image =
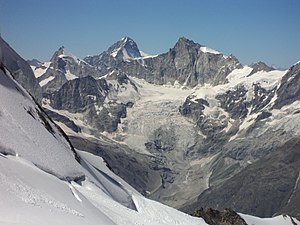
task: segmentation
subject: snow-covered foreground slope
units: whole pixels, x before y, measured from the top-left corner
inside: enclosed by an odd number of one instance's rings
[[[126,192],[130,192],[136,208],[136,210],[125,207],[106,193],[95,183],[87,180],[80,183],[63,181],[41,170],[28,161],[16,156],[5,156],[0,153],[0,191],[1,195],[0,208],[0,225],[16,224],[23,225],[42,225],[55,224],[60,225],[71,224],[78,225],[83,224],[87,225],[91,224],[112,225],[187,225],[202,225],[206,224],[202,219],[189,216],[176,210],[145,198],[140,195],[115,175],[111,173],[105,165],[102,159],[87,153],[78,151],[79,155],[87,164],[99,172],[92,175],[94,179],[98,179],[107,184],[107,188],[114,189],[115,185],[122,187]],[[264,225],[268,224],[277,225],[293,225],[291,218],[280,216],[273,218],[259,218],[242,214],[242,218],[249,224],[254,225]],[[294,224],[300,224],[296,219],[293,219]],[[121,190],[115,190],[116,196]],[[106,175],[103,177],[99,176],[100,173]],[[91,175],[91,173],[87,171],[87,174]]]
[[[87,179],[79,184],[75,182],[68,183],[42,171],[30,162],[21,158],[22,157],[0,155],[0,191],[1,195],[0,208],[0,224],[46,225],[47,224],[110,224],[128,225],[147,224],[151,225],[160,224],[205,224],[202,219],[194,218],[185,214],[156,202],[146,199],[124,184],[117,178],[111,175],[101,159],[93,157],[86,152],[80,155],[91,166],[93,162],[94,169],[98,170],[98,174],[94,174],[93,179],[97,179],[106,184],[106,189],[114,189],[114,195],[122,194],[121,189],[130,192],[137,210],[132,209],[125,207],[108,194],[95,183]],[[120,190],[115,188],[116,183]],[[106,174],[100,177],[99,174]]]
[[[83,175],[82,169],[79,164],[75,159],[75,153],[71,151],[71,146],[59,130],[35,103],[30,95],[18,84],[14,80],[10,78],[8,70],[6,75],[1,69],[0,72],[0,128],[0,152],[11,155],[18,155],[30,161],[39,167],[48,172],[56,175],[57,177],[65,179],[72,179],[77,178]]]
[[[0,160],[0,166],[1,170],[0,175],[0,190],[1,194],[0,209],[0,224],[19,224],[29,225],[39,224],[41,225],[52,224],[115,224],[106,216],[98,210],[87,200],[79,193],[76,191],[72,185],[42,171],[31,163],[19,157],[11,156],[5,156],[1,155]]]

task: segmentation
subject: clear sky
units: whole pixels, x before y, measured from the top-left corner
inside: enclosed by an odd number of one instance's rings
[[[128,36],[134,39],[142,51],[152,54],[156,54],[165,52],[172,48],[178,39],[183,36],[196,42],[223,52],[228,55],[233,53],[244,65],[259,61],[263,61],[270,65],[285,68],[300,60],[300,0],[79,0],[0,0],[0,31],[3,38],[22,56],[26,59],[36,58],[42,61],[49,60],[53,54],[60,46],[64,46],[80,58],[90,55],[99,54],[124,36]]]

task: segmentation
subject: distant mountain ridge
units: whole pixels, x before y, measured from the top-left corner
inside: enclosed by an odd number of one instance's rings
[[[152,57],[142,57],[136,43],[131,39],[126,37],[112,46],[105,52],[97,56],[91,56],[84,59],[85,61],[94,66],[102,68],[105,67],[117,68],[130,75],[142,78],[151,83],[158,84],[174,84],[174,82],[179,82],[179,84],[189,86],[195,86],[198,84],[210,83],[215,84],[226,82],[225,78],[233,69],[242,67],[234,56],[225,56],[221,53],[201,45],[197,44],[192,41],[185,38],[180,38],[173,48],[168,52]],[[134,47],[133,46],[131,51],[135,52],[134,57],[124,57],[125,47],[124,41],[130,41]],[[117,51],[119,55],[115,54]]]

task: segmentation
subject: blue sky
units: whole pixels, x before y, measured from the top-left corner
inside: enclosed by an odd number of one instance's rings
[[[142,51],[154,54],[162,53],[173,47],[179,37],[183,36],[196,42],[210,47],[225,53],[234,55],[244,64],[249,64],[253,62],[262,61],[278,67],[285,68],[300,60],[300,0],[129,0],[125,1],[117,0],[28,0],[0,0],[0,31],[3,38],[22,56],[27,59],[36,58],[42,61],[49,60],[56,49],[63,45],[80,58],[85,56],[98,54],[104,51],[111,45],[124,36],[128,36],[134,39]]]

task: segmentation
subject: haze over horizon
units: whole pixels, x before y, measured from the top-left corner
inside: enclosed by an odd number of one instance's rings
[[[12,0],[8,1],[0,0],[0,33],[5,40],[26,59],[36,58],[42,61],[48,61],[52,55],[60,46],[64,46],[78,57],[83,58],[88,55],[98,55],[124,36],[128,36],[135,40],[142,51],[151,54],[158,54],[166,52],[173,47],[177,40],[183,36],[196,42],[222,52],[227,55],[233,54],[244,64],[249,64],[259,61],[281,68],[287,68],[300,60],[300,47],[299,43],[300,37],[300,0],[259,0],[245,1],[227,0],[199,1],[195,0],[181,1],[139,1],[135,0],[129,1],[102,1],[91,0],[84,2],[77,0],[72,1],[68,0],[64,1]]]

